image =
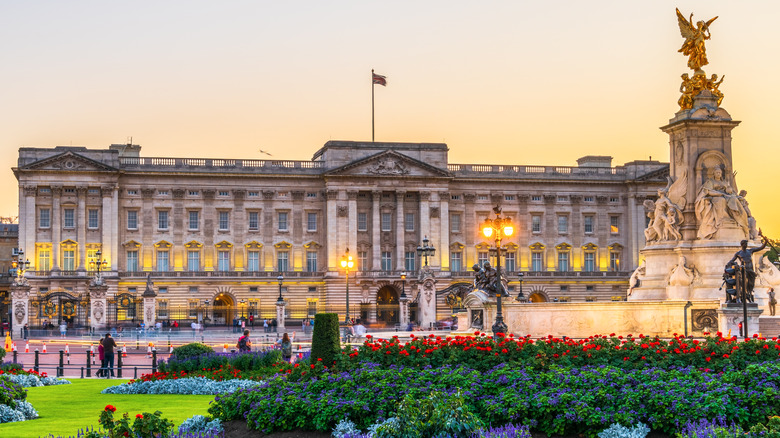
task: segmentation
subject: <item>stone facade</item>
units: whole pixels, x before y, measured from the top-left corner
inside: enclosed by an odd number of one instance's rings
[[[288,326],[321,310],[344,313],[346,285],[340,260],[348,248],[356,260],[356,272],[350,274],[350,312],[372,322],[395,324],[408,316],[399,305],[402,272],[408,272],[409,319],[428,324],[452,313],[441,295],[420,300],[422,263],[415,251],[425,236],[437,250],[429,260],[436,291],[471,279],[470,266],[489,259],[490,242],[482,237],[478,226],[498,203],[515,224],[515,235],[504,240],[510,293],[517,294],[521,285],[517,273],[524,272],[523,292],[534,302],[579,302],[625,300],[630,273],[637,267],[639,250],[644,247],[646,222],[643,203],[665,185],[670,165],[654,161],[635,161],[613,168],[609,157],[582,157],[576,167],[511,165],[449,164],[446,144],[329,141],[309,161],[141,157],[138,145],[112,145],[105,150],[80,147],[21,148],[15,174],[19,182],[19,245],[30,256],[30,326],[47,319],[60,320],[63,302],[72,302],[86,309],[66,319],[74,325],[89,325],[91,282],[98,262],[106,261],[101,273],[107,289],[100,326],[149,320],[141,295],[149,273],[155,284],[155,320],[176,320],[183,324],[202,319],[211,324],[230,324],[234,317],[277,318],[278,274],[283,276],[284,311]]]

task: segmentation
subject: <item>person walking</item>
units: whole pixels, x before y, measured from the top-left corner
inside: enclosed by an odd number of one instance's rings
[[[269,332],[269,328],[268,319],[264,319],[263,322],[264,332],[267,333]]]
[[[98,357],[101,363],[100,368],[96,373],[96,377],[104,377],[106,373],[106,369],[105,352],[103,344],[104,338],[100,338],[98,345]]]
[[[243,335],[238,340],[236,346],[239,352],[251,352],[251,342],[249,338],[249,330],[244,330]]]
[[[65,338],[67,333],[67,322],[63,320],[60,325],[59,328],[61,336],[61,338]]]
[[[278,343],[280,347],[282,353],[282,357],[284,361],[290,363],[292,356],[292,341],[287,332],[285,332],[282,338]],[[294,331],[292,338],[294,339],[295,335]]]
[[[110,333],[106,333],[103,342],[104,355],[106,364],[105,371],[105,378],[114,377],[114,372],[113,368],[114,364],[114,350],[117,346],[116,342],[115,342]]]

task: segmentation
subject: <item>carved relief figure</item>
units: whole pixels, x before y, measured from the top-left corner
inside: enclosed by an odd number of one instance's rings
[[[694,268],[686,266],[686,257],[680,254],[678,264],[673,267],[670,272],[669,283],[672,286],[688,286],[692,284],[695,277]]]
[[[733,221],[744,231],[746,238],[749,234],[748,216],[738,195],[737,196],[728,181],[724,180],[723,170],[718,166],[711,169],[711,175],[700,188],[695,204],[695,212],[699,225],[697,237],[701,239],[711,239],[725,221]]]
[[[742,189],[739,194],[739,199],[748,217],[749,240],[755,240],[758,236],[758,232],[755,218],[753,217],[751,212],[749,208],[749,205],[746,199],[747,191]]]
[[[776,307],[777,301],[775,295],[774,288],[770,288],[768,292],[769,301],[768,301],[770,313],[770,316],[775,316],[776,311]]]
[[[96,321],[98,322],[102,321],[104,313],[104,306],[102,301],[99,301],[95,302],[93,314],[94,316]]]
[[[154,309],[152,306],[148,306],[146,309],[146,320],[149,321],[154,321]]]
[[[21,324],[23,321],[25,317],[26,312],[25,309],[25,305],[22,303],[17,303],[15,307],[15,311],[14,313],[16,317],[17,323],[17,324]]]
[[[671,177],[668,177],[668,183],[666,188],[658,190],[658,199],[654,202],[648,199],[644,203],[650,221],[645,232],[647,242],[658,241],[681,240],[682,236],[679,229],[684,220],[682,213],[682,208],[685,204],[685,186],[687,183],[687,170],[682,175],[676,182],[672,182]]]
[[[369,174],[370,173],[386,175],[399,175],[408,174],[409,170],[401,163],[393,159],[388,158],[378,162],[372,167],[368,169]]]

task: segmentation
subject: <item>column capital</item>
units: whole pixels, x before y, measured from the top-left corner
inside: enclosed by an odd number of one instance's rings
[[[183,189],[178,188],[176,189],[172,189],[172,195],[174,199],[183,199],[185,195],[185,190]]]
[[[101,188],[101,195],[104,197],[112,197],[117,189],[116,185],[110,184],[106,184],[108,185],[103,185]],[[152,190],[152,194],[154,193],[154,189],[150,189]],[[143,194],[143,189],[142,192]]]
[[[26,186],[23,186],[25,196],[34,196],[36,195],[38,190],[38,186],[36,185],[24,185]]]
[[[296,190],[291,192],[293,200],[298,201],[300,201],[304,199],[305,195],[306,192],[304,191]]]
[[[348,200],[352,201],[356,200],[358,196],[359,192],[355,190],[351,190],[347,191]]]
[[[334,200],[338,199],[339,192],[338,190],[334,190],[330,189],[332,190],[327,190],[326,194],[327,200]]]
[[[51,188],[52,195],[57,197],[61,196],[63,188],[61,185],[52,185]]]
[[[76,191],[79,197],[85,196],[89,188],[86,186],[81,185],[76,187]]]
[[[431,196],[431,193],[426,191],[421,191],[420,194],[420,199],[424,201],[429,201]]]

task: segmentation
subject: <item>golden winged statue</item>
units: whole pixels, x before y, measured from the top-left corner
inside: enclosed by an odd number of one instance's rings
[[[718,17],[717,16],[707,21],[699,21],[694,25],[691,12],[690,18],[686,19],[677,8],[676,12],[681,35],[686,40],[678,51],[689,57],[688,61],[688,65],[694,72],[694,74],[704,74],[700,67],[709,64],[706,55],[705,41],[711,38],[709,27]]]

